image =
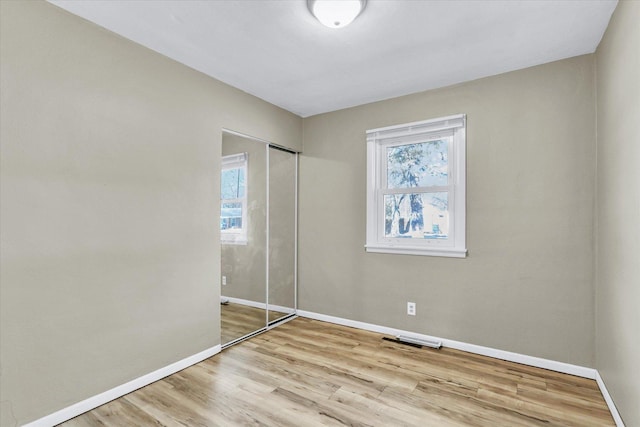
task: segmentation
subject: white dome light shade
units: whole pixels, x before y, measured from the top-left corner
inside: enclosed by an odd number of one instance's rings
[[[366,0],[307,0],[308,7],[312,14],[324,25],[330,28],[341,28],[346,26],[352,22],[361,12],[366,4]]]

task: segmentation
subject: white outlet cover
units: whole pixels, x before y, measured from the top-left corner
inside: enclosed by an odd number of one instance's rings
[[[410,315],[416,315],[416,303],[412,302],[408,302],[407,305],[407,314]]]

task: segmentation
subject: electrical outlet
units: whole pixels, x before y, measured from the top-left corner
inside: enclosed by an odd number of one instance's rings
[[[411,315],[415,316],[416,314],[416,303],[412,302],[408,302],[407,305],[407,315]]]
[[[226,276],[222,276],[222,285],[225,286],[227,285],[227,280]]]

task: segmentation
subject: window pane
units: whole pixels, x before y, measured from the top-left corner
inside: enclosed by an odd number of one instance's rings
[[[238,229],[242,229],[242,203],[223,203],[221,207],[221,211],[220,226],[221,230]]]
[[[391,147],[387,147],[387,188],[400,188],[435,186],[446,186],[448,182],[448,148],[450,141],[450,137],[432,141]]]
[[[393,194],[384,196],[385,216],[385,237],[398,238],[427,239],[447,239],[449,231],[448,192],[438,192],[436,193],[421,193]]]
[[[221,179],[221,199],[236,199],[244,197],[245,187],[245,177],[244,168],[236,168],[230,169],[222,170]]]

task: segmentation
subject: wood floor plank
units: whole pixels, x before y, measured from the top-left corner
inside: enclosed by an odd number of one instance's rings
[[[227,343],[265,327],[266,325],[266,310],[234,303],[221,304],[221,338],[223,344]]]
[[[615,425],[595,381],[445,348],[440,350],[413,348],[382,340],[380,334],[312,320],[298,318],[225,350],[220,354],[64,423],[66,427],[115,426],[274,426],[435,426],[454,427],[604,426]]]
[[[492,408],[480,404],[470,397],[454,393],[453,395],[433,393],[426,398],[418,392],[409,393],[389,387],[378,397],[389,406],[401,408],[408,412],[414,413],[427,414],[435,420],[431,423],[425,425],[444,426],[472,426],[476,427],[505,426],[522,427],[527,426],[537,426],[538,424],[522,421],[502,408]]]

